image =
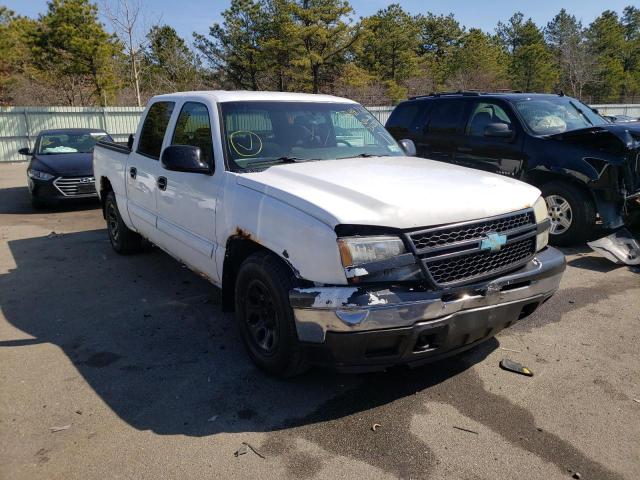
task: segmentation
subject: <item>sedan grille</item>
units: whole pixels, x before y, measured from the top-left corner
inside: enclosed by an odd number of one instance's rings
[[[59,177],[53,182],[55,186],[64,196],[73,197],[84,197],[97,195],[96,193],[94,177]]]
[[[435,285],[441,287],[462,284],[496,275],[517,268],[531,259],[535,253],[537,228],[534,215],[530,208],[516,213],[474,221],[411,232],[407,236],[423,266],[426,274]],[[493,245],[487,241],[490,237],[499,238],[501,242]]]

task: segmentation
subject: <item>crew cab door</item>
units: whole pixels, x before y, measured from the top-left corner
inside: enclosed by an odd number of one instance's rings
[[[157,214],[156,196],[160,153],[161,153],[166,130],[174,108],[174,102],[159,101],[150,105],[137,136],[137,141],[129,157],[125,174],[127,190],[127,205],[130,217],[135,229],[148,239],[155,241]]]
[[[468,102],[462,98],[438,98],[427,102],[430,106],[421,118],[415,140],[417,155],[421,157],[440,161],[453,162],[457,149],[461,142],[461,138]]]
[[[157,206],[158,216],[157,220],[158,244],[194,269],[203,273],[216,283],[219,279],[214,257],[215,247],[215,215],[223,171],[215,172],[214,161],[211,111],[207,105],[198,101],[186,101],[177,107],[165,141],[165,147],[172,145],[188,145],[200,147],[201,158],[211,166],[210,174],[166,170],[161,162],[158,173]]]
[[[511,109],[504,101],[487,99],[474,101],[465,127],[463,140],[457,147],[455,158],[455,163],[464,166],[483,170],[516,178],[521,178],[524,169],[523,142],[523,131]]]

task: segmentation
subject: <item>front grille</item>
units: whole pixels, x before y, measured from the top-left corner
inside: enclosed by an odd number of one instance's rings
[[[487,252],[480,252],[448,259],[428,262],[428,271],[436,283],[442,285],[463,280],[467,281],[501,272],[530,258],[535,251],[536,238],[532,237],[504,246],[500,251],[495,253]]]
[[[537,228],[532,208],[515,213],[469,222],[444,226],[408,233],[407,237],[414,247],[414,252],[422,263],[426,274],[435,285],[440,287],[458,285],[493,276],[514,269],[530,260],[535,253]],[[500,234],[506,242],[501,248],[492,250],[482,250],[482,244],[489,234]]]
[[[532,212],[524,212],[514,215],[470,224],[451,227],[447,227],[411,234],[411,238],[417,250],[419,250],[441,246],[457,242],[482,239],[481,238],[489,232],[502,233],[534,223]]]
[[[73,197],[83,197],[96,195],[94,177],[59,177],[53,182],[56,187],[64,196]]]

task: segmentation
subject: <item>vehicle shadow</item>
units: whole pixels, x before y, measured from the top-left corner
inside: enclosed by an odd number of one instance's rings
[[[17,215],[34,214],[39,214],[51,212],[66,212],[86,210],[99,208],[100,205],[97,199],[86,199],[52,203],[41,209],[36,209],[31,205],[29,189],[25,186],[18,187],[4,188],[0,189],[0,214],[13,214]]]
[[[308,418],[308,422],[322,422],[379,406],[430,387],[462,372],[494,350],[498,344],[494,339],[443,366],[421,368],[416,373],[361,375],[339,375],[333,372],[318,370],[291,380],[277,380],[262,374],[250,363],[237,334],[232,315],[223,313],[216,303],[217,293],[211,285],[160,251],[125,257],[113,253],[104,229],[11,241],[9,247],[17,267],[0,277],[0,302],[4,316],[12,325],[35,338],[31,340],[1,340],[0,347],[13,347],[46,342],[59,346],[74,364],[84,379],[119,417],[135,428],[163,434],[207,435],[220,432],[269,431],[285,428],[294,418]],[[367,396],[355,395],[347,404],[314,416],[320,406],[338,395],[358,388],[366,378]]]

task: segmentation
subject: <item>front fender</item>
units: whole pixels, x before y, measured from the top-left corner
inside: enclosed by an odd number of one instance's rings
[[[348,284],[339,255],[336,234],[332,228],[302,211],[284,202],[262,193],[239,185],[234,182],[228,182],[222,210],[217,217],[216,235],[220,246],[226,245],[230,237],[239,236],[252,240],[274,253],[291,266],[298,277],[313,282],[336,285]],[[218,248],[216,254],[217,265],[221,268],[224,263],[226,248]]]

